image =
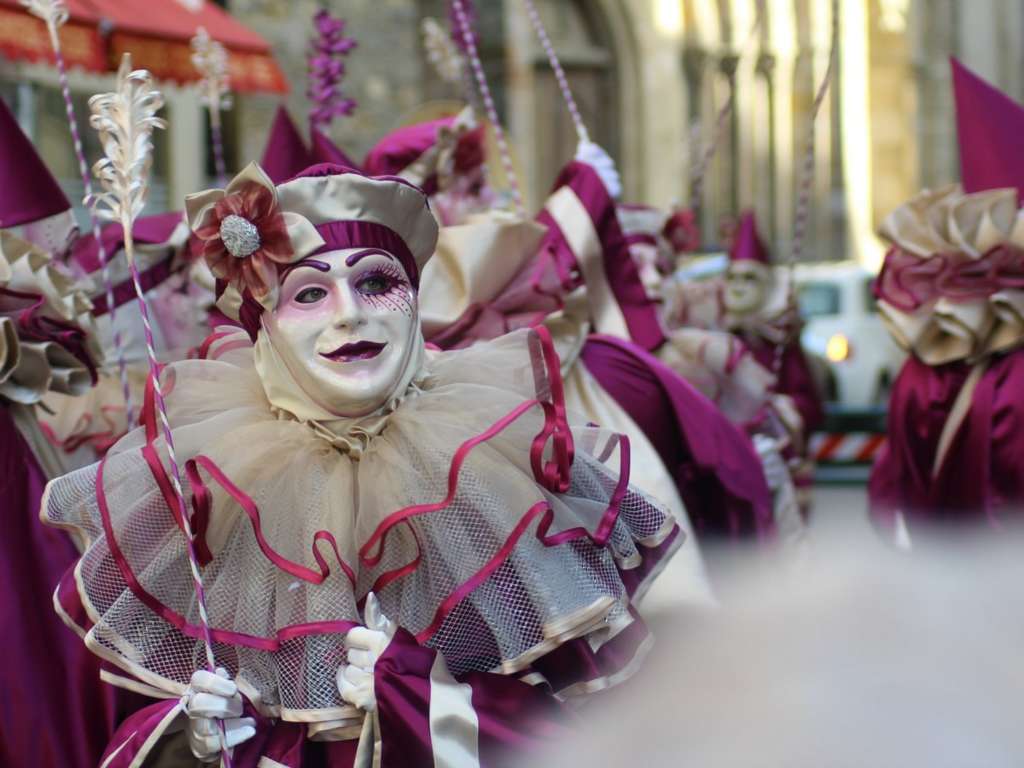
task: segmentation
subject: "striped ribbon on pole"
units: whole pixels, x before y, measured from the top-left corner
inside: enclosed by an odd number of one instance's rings
[[[726,133],[734,106],[734,88],[730,87],[728,95],[717,114],[711,138],[700,151],[699,159],[693,168],[690,185],[690,206],[697,214],[701,208],[706,175],[711,163]],[[740,58],[755,43],[764,18],[765,0],[758,0],[756,7],[756,16],[740,53]]]
[[[810,205],[811,190],[815,166],[815,126],[817,117],[828,93],[834,74],[837,56],[839,21],[839,0],[832,0],[830,5],[831,15],[830,47],[827,67],[812,104],[810,121],[800,173],[800,181],[794,217],[794,229],[792,247],[787,256],[787,311],[795,307],[795,267],[802,255],[807,233]],[[781,367],[786,345],[789,341],[788,334],[776,344],[773,365],[773,373],[778,377]],[[794,322],[798,322],[798,317],[794,317]]]
[[[576,131],[579,141],[583,143],[590,143],[590,137],[568,82],[567,77],[533,0],[522,0],[528,17],[536,33],[555,76],[558,85],[568,109]]]
[[[124,230],[125,250],[144,330],[150,381],[171,470],[170,476],[194,588],[208,670],[216,673],[216,664],[203,584],[193,539],[193,532],[184,496],[181,474],[160,381],[160,365],[157,359],[150,319],[135,258],[132,224],[144,205],[148,187],[148,175],[152,153],[152,131],[167,126],[156,114],[163,106],[162,93],[151,89],[151,74],[144,70],[132,71],[130,53],[123,56],[117,77],[117,86],[114,92],[95,95],[89,101],[92,127],[99,132],[106,156],[95,164],[93,170],[103,190],[87,201],[98,216],[120,222]],[[227,747],[224,723],[218,719],[222,747],[220,757],[223,768],[231,768],[231,756]]]
[[[526,212],[517,176],[514,169],[509,148],[478,52],[475,37],[462,0],[451,0],[451,4],[459,30],[458,31],[464,44],[489,120],[493,127],[507,181],[517,212],[522,218],[526,218]]]
[[[22,4],[34,15],[42,19],[46,23],[57,66],[59,81],[64,102],[65,110],[85,196],[90,199],[93,193],[91,177],[79,131],[68,79],[66,66],[57,30],[68,20],[68,13],[63,0],[22,0]],[[131,429],[134,422],[134,411],[128,378],[122,336],[115,324],[116,310],[109,264],[111,257],[107,252],[101,237],[101,227],[97,218],[90,210],[89,215],[93,237],[97,244],[107,308],[113,330],[113,339],[123,397],[125,404],[127,429]]]

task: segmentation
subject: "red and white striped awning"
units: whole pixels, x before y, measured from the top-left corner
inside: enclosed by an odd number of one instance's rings
[[[131,52],[134,67],[148,70],[158,79],[187,83],[200,78],[191,61],[191,39],[201,26],[227,49],[231,89],[238,92],[288,92],[288,85],[283,73],[274,60],[269,43],[261,36],[250,30],[225,11],[207,0],[65,0],[71,18],[60,30],[62,52],[69,67],[101,72],[115,71],[124,52]],[[54,62],[46,25],[26,10],[17,0],[0,0],[0,56],[13,60]]]

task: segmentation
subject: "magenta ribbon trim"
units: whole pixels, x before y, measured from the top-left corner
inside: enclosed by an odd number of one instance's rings
[[[926,304],[943,297],[956,301],[966,301],[986,297],[1000,290],[1024,288],[1024,251],[1008,245],[999,245],[976,260],[960,253],[936,254],[923,259],[896,247],[889,251],[875,286],[875,295],[902,311],[911,312]]]
[[[414,528],[408,522],[412,517],[445,508],[456,494],[459,471],[472,449],[500,433],[538,404],[543,408],[545,423],[531,445],[531,465],[537,481],[554,493],[568,490],[574,451],[571,432],[566,421],[564,395],[557,357],[547,328],[538,327],[529,339],[534,366],[535,384],[540,395],[550,394],[551,401],[531,400],[522,403],[482,433],[464,442],[454,454],[449,471],[447,496],[441,502],[408,506],[389,515],[360,549],[360,561],[371,566],[380,562],[388,532],[397,525],[406,524],[416,542],[417,555],[411,562],[378,577],[372,589],[380,589],[416,570],[422,559],[422,547]],[[204,537],[209,523],[210,492],[199,471],[200,467],[239,504],[248,517],[262,554],[283,571],[312,584],[322,584],[332,571],[317,544],[326,540],[354,590],[357,576],[342,558],[333,534],[322,530],[313,535],[312,553],[319,569],[310,568],[282,557],[263,537],[258,506],[208,457],[200,455],[186,462],[186,471],[192,490],[193,528],[202,565],[213,559]],[[618,482],[594,533],[581,526],[549,535],[555,513],[545,501],[537,502],[524,514],[504,544],[483,567],[441,602],[430,625],[416,637],[421,640],[433,635],[453,609],[501,565],[532,523],[539,518],[535,536],[546,546],[556,546],[584,538],[604,547],[617,521],[628,486],[630,455],[628,439],[620,435],[620,470]],[[203,628],[190,622],[149,593],[136,577],[117,540],[110,518],[103,480],[106,456],[97,468],[96,498],[108,547],[126,585],[140,601],[187,636],[202,639]],[[214,628],[210,630],[214,641],[275,652],[283,642],[301,636],[346,632],[358,623],[340,620],[297,624],[280,629],[270,638]],[[158,433],[154,413],[156,397],[149,379],[142,418],[147,440],[142,453],[179,529],[184,527],[175,510],[173,492],[154,445]],[[230,333],[211,333],[199,351],[202,356],[208,354],[213,344]],[[552,442],[552,458],[544,463],[543,453],[549,438]],[[612,440],[604,453],[605,458],[615,446]],[[376,544],[376,554],[369,554]]]

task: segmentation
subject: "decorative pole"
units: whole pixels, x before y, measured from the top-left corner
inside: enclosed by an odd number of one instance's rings
[[[199,88],[201,104],[207,108],[210,116],[211,136],[217,181],[220,186],[226,186],[227,179],[221,118],[221,112],[231,108],[232,102],[228,77],[227,52],[222,44],[212,39],[204,28],[200,27],[191,42],[193,64],[200,75]]]
[[[149,173],[152,161],[152,132],[166,127],[166,123],[155,115],[163,106],[162,93],[151,89],[151,75],[145,70],[132,71],[130,54],[125,53],[122,59],[114,92],[95,95],[88,101],[91,113],[90,125],[99,133],[105,155],[92,168],[102,190],[85,200],[97,217],[121,223],[125,234],[124,250],[128,262],[145,333],[150,378],[161,423],[171,472],[170,476],[185,540],[203,636],[208,670],[215,673],[216,668],[204,590],[193,541],[193,534],[182,488],[181,476],[160,382],[160,369],[154,346],[152,329],[135,258],[132,225],[144,206],[148,191]],[[221,721],[222,752],[221,759],[225,768],[230,768],[231,762]]]
[[[829,57],[826,71],[818,88],[812,105],[810,121],[801,169],[801,176],[796,205],[792,248],[787,257],[787,313],[795,303],[795,265],[801,258],[806,235],[810,206],[811,186],[814,174],[815,156],[815,123],[832,81],[836,64],[839,26],[839,0],[831,0],[831,33]],[[776,345],[773,363],[773,372],[777,377],[781,369],[786,339]]]
[[[734,88],[730,88],[728,96],[717,114],[711,138],[701,150],[698,161],[693,168],[690,185],[690,206],[699,224],[705,178],[711,161],[715,155],[726,132],[734,105]],[[757,0],[756,15],[748,36],[739,54],[740,58],[755,42],[764,18],[765,0]]]
[[[344,59],[358,44],[356,40],[345,35],[346,20],[332,16],[326,9],[321,9],[314,16],[315,35],[312,39],[308,59],[308,69],[309,75],[307,93],[311,105],[309,119],[311,129],[324,130],[335,117],[351,115],[358,106],[357,101],[344,94],[340,87],[346,72]]]
[[[479,56],[474,32],[463,0],[451,0],[451,7],[454,17],[453,33],[457,42],[460,36],[466,53],[469,58],[480,93],[483,99],[487,116],[493,127],[503,166],[517,212],[520,217],[526,218],[526,212],[518,180],[512,163],[510,151],[507,142]]]
[[[580,143],[590,143],[590,137],[570,88],[566,75],[533,0],[523,0],[528,17],[540,41],[555,76],[565,102],[567,106]]]
[[[29,12],[43,20],[47,27],[55,57],[66,114],[85,195],[88,199],[93,195],[92,182],[79,131],[58,32],[59,28],[68,20],[69,15],[63,0],[20,0]],[[112,327],[120,381],[125,404],[127,429],[131,429],[134,422],[134,412],[127,373],[127,369],[122,339],[115,322],[116,312],[113,289],[109,267],[109,257],[101,237],[101,230],[98,218],[90,210],[90,220],[93,236],[96,241],[102,269],[101,271],[107,305]]]

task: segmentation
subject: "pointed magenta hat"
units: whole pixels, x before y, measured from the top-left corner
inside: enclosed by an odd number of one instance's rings
[[[361,170],[358,164],[353,160],[329,137],[314,125],[311,129],[311,159],[313,164],[328,163],[354,169]]]
[[[740,220],[737,226],[730,251],[730,261],[737,261],[747,260],[770,265],[770,256],[768,250],[758,234],[755,214],[751,209],[742,213]]]
[[[14,116],[4,102],[0,99],[0,176],[5,182],[0,189],[0,228],[7,228],[42,220],[71,209],[71,205],[55,179],[39,156],[29,138],[23,133]]]
[[[962,184],[965,191],[970,193],[999,188],[1016,188],[1020,199],[1024,199],[1024,153],[1021,148],[1024,137],[1024,108],[955,59],[951,58],[952,77],[955,101]]]
[[[285,107],[281,105],[277,110],[260,165],[275,184],[283,183],[314,163],[311,153]]]

